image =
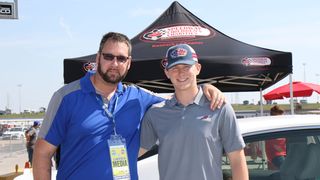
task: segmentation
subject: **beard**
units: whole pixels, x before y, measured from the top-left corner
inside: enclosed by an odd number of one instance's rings
[[[126,76],[128,72],[128,71],[127,69],[123,75],[121,75],[118,71],[118,74],[114,75],[109,75],[110,70],[111,71],[115,71],[111,69],[106,70],[106,72],[103,72],[102,70],[100,60],[99,63],[97,70],[98,73],[106,83],[117,84],[123,80]]]

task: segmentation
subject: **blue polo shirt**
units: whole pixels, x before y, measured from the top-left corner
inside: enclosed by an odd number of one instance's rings
[[[90,80],[91,73],[87,73],[83,78],[67,85],[55,92],[50,102],[40,131],[39,136],[51,144],[55,146],[61,145],[61,149],[60,162],[57,175],[57,179],[72,179],[77,180],[81,179],[110,180],[113,178],[108,146],[107,141],[114,132],[114,125],[113,121],[105,112],[102,106],[101,96],[97,94],[93,85]],[[126,139],[126,143],[128,154],[131,178],[133,180],[138,179],[137,170],[137,158],[140,145],[140,124],[146,110],[153,104],[164,100],[145,90],[135,86],[124,86],[119,82],[117,90],[109,103],[109,107],[114,110],[116,132]]]

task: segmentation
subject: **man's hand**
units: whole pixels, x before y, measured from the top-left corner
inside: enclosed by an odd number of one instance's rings
[[[139,157],[146,153],[148,151],[145,149],[140,147],[139,151],[138,156]]]
[[[212,101],[211,102],[210,107],[213,111],[215,108],[219,108],[220,109],[222,105],[226,100],[224,94],[218,89],[212,85],[207,83],[202,86],[203,87],[203,91],[208,100]]]

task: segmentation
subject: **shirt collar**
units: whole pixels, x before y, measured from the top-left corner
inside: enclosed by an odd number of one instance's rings
[[[91,81],[90,77],[95,74],[91,72],[87,72],[83,78],[81,78],[80,82],[81,90],[85,93],[94,93],[95,91],[95,89]]]
[[[201,86],[198,86],[199,91],[198,92],[192,104],[196,104],[201,106],[202,105],[205,103],[206,99],[205,95],[204,97],[203,95],[203,91]],[[179,106],[181,105],[178,101],[175,94],[174,94],[172,98],[171,99],[167,101],[167,104],[170,106]]]

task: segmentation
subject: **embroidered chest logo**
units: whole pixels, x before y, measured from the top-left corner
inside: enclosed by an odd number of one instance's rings
[[[213,115],[204,115],[202,116],[198,116],[197,119],[203,121],[211,122],[212,116]]]

